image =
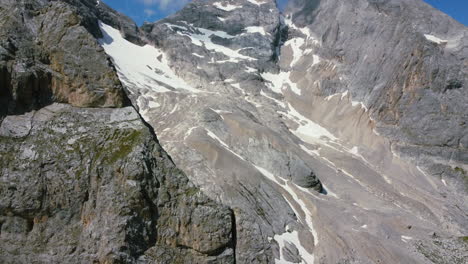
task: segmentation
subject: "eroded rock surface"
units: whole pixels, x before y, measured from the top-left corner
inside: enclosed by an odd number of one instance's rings
[[[164,263],[189,262],[192,258],[201,262],[211,258],[220,262],[231,263],[233,259],[232,212],[227,208],[221,207],[211,201],[189,182],[183,173],[175,167],[152,133],[144,124],[135,110],[131,107],[116,109],[81,109],[59,104],[54,104],[38,111],[19,116],[7,116],[0,127],[0,194],[0,242],[0,262],[5,263],[59,263],[89,263],[95,261],[102,263],[130,263],[138,261]]]
[[[98,11],[90,8],[95,8],[96,1],[68,1],[74,4],[62,1],[28,0],[24,1],[6,0],[0,4],[0,73],[2,86],[0,91],[2,103],[0,114],[21,114],[44,106],[53,102],[69,103],[75,106],[90,107],[120,107],[126,104],[124,91],[109,60],[96,40],[100,33],[97,23],[98,19]],[[105,19],[108,23],[117,24],[109,19]]]

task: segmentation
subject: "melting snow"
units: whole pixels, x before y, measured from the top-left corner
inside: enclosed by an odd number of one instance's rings
[[[286,46],[290,46],[292,50],[293,54],[293,58],[290,64],[291,67],[296,64],[303,55],[304,51],[300,48],[304,45],[305,41],[303,38],[294,38],[292,39],[287,41],[284,45]]]
[[[148,107],[151,108],[156,108],[160,107],[160,104],[158,102],[150,101],[148,103]]]
[[[413,238],[408,236],[403,236],[402,234],[401,239],[402,241],[406,243],[410,240],[414,239]]]
[[[194,45],[206,48],[206,49],[223,54],[229,58],[228,60],[220,61],[216,63],[229,62],[239,62],[239,60],[258,60],[255,58],[243,55],[239,52],[243,49],[234,50],[225,46],[214,43],[211,38],[214,36],[226,39],[231,39],[236,37],[223,31],[215,31],[197,27],[193,27],[189,30],[188,28],[167,23],[164,24],[173,30],[175,29],[173,28],[182,29],[177,31],[177,34],[189,37]],[[215,63],[214,58],[212,58],[212,63]]]
[[[204,56],[198,54],[194,52],[194,53],[191,54],[193,55],[200,58],[204,58]]]
[[[277,74],[269,73],[270,72],[266,72],[261,74],[262,78],[268,81],[267,85],[272,91],[277,93],[282,94],[282,90],[285,85],[289,86],[290,89],[295,93],[299,95],[301,95],[301,90],[297,87],[296,83],[292,82],[290,78],[290,72],[281,72]]]
[[[312,218],[312,214],[302,199],[298,195],[295,190],[291,188],[287,181],[284,185],[278,181],[272,173],[261,167],[255,166],[259,172],[260,172],[267,178],[279,185],[283,189],[291,195],[294,200],[298,203],[301,209],[305,215],[305,219],[300,221],[307,226],[311,232],[313,236],[314,240],[314,246],[317,246],[318,242],[318,235],[315,230],[313,225]],[[275,263],[289,263],[284,258],[282,253],[282,249],[285,241],[294,244],[298,250],[300,255],[301,255],[302,261],[301,263],[312,264],[314,263],[314,257],[301,243],[297,231],[290,232],[287,230],[286,232],[280,235],[275,235],[274,238],[280,246],[280,259],[275,261]],[[285,199],[289,204],[298,217],[300,217],[296,210],[288,200],[285,196]]]
[[[151,45],[139,46],[128,41],[123,38],[119,31],[99,21],[100,28],[103,34],[103,38],[98,41],[109,56],[111,56],[117,69],[120,80],[127,86],[133,86],[141,88],[145,87],[157,92],[165,92],[182,89],[191,92],[201,92],[193,88],[175,74],[169,66],[163,52]]]
[[[447,186],[447,184],[445,180],[446,179],[441,179],[442,183],[446,186]]]
[[[334,141],[338,139],[326,129],[318,124],[300,114],[296,109],[291,106],[293,105],[288,104],[290,110],[285,114],[292,119],[299,120],[299,126],[293,133],[300,138],[305,142],[310,143],[314,143],[311,141],[317,140],[321,140],[323,136]]]
[[[435,36],[428,34],[423,35],[430,41],[431,41],[440,45],[440,44],[449,42],[446,40],[441,39]]]
[[[259,6],[266,3],[267,2],[256,0],[246,0],[249,2],[258,6]]]
[[[317,55],[313,55],[313,62],[311,66],[314,66],[320,63],[321,61],[320,57]]]
[[[239,83],[234,83],[236,84],[230,84],[231,86],[237,89],[242,93],[240,94],[245,94],[245,91],[241,88]]]
[[[280,259],[275,259],[275,263],[280,264],[284,264],[289,263],[293,264],[293,262],[290,262],[285,259],[282,248],[283,249],[286,245],[286,243],[289,243],[295,245],[298,250],[300,255],[302,259],[301,263],[309,264],[313,264],[314,262],[314,258],[313,254],[310,254],[305,248],[301,246],[299,239],[299,235],[297,231],[293,230],[293,231],[286,230],[283,234],[274,236],[274,240],[278,242],[280,254]]]
[[[238,6],[229,4],[223,5],[223,4],[219,2],[216,2],[212,4],[214,5],[214,6],[219,9],[226,11],[231,11],[242,7],[243,6]]]
[[[246,72],[249,73],[254,73],[258,71],[257,69],[247,66],[245,66],[246,68]]]
[[[266,34],[267,36],[267,33],[263,27],[257,26],[249,26],[251,27],[246,27],[245,29],[247,33],[260,33],[260,34],[265,36]]]

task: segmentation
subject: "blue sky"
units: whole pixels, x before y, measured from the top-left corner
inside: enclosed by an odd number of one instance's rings
[[[139,26],[145,21],[153,22],[169,15],[177,11],[191,0],[102,0],[106,3],[118,11],[130,16]],[[468,26],[468,0],[423,0],[448,14],[460,22]],[[288,0],[278,0],[280,5],[283,6]]]

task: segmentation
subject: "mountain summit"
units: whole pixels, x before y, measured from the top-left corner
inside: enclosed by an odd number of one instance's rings
[[[83,263],[467,263],[468,203],[468,28],[419,0],[291,0],[283,13],[274,0],[194,0],[172,16],[138,28],[131,20],[106,6],[102,1],[86,0],[49,1],[45,0],[4,1],[0,5],[0,99],[3,103],[0,112],[0,261],[7,263],[55,262]]]

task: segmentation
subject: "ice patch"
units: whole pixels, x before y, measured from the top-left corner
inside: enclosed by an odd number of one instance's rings
[[[311,66],[313,66],[318,64],[322,61],[321,60],[319,56],[314,54],[313,57],[313,62]]]
[[[156,48],[150,45],[140,46],[134,44],[124,39],[118,30],[99,21],[100,28],[103,34],[103,38],[99,39],[100,44],[108,55],[112,58],[116,67],[119,78],[123,84],[130,87],[147,88],[157,92],[168,92],[173,90],[189,92],[202,92],[193,88],[182,79],[175,74],[169,66],[167,61],[163,52]]]
[[[365,113],[366,111],[367,113],[368,109],[362,102],[352,101],[351,100],[351,105],[354,107],[358,105],[360,105],[363,110],[364,108]]]
[[[402,241],[406,243],[410,240],[414,239],[413,238],[409,236],[403,236],[402,234],[401,239]]]
[[[228,12],[243,7],[241,6],[240,6],[228,4],[223,5],[223,4],[219,2],[216,2],[212,4],[217,8],[221,10],[228,11]]]
[[[241,93],[242,94],[244,95],[245,93],[245,91],[241,88],[239,83],[234,83],[236,84],[230,84],[231,86],[239,90]]]
[[[267,33],[263,27],[257,26],[249,26],[251,27],[246,27],[245,29],[247,33],[258,33],[265,36],[266,34],[267,36]]]
[[[334,141],[338,139],[331,133],[326,129],[318,124],[300,114],[292,105],[288,104],[289,110],[286,114],[290,119],[295,120],[293,119],[299,120],[299,126],[296,130],[292,131],[298,137],[305,142],[310,143],[314,143],[318,140],[321,141],[324,137]]]
[[[447,183],[446,183],[445,179],[441,179],[442,183],[447,187]]]
[[[158,102],[153,101],[149,101],[148,103],[148,107],[151,108],[157,108],[161,106]]]
[[[246,0],[249,2],[255,5],[259,6],[266,3],[267,2],[256,0]]]
[[[270,72],[266,72],[261,74],[262,78],[267,81],[268,81],[266,84],[268,88],[269,88],[274,92],[281,94],[283,94],[282,90],[285,85],[289,87],[292,91],[298,95],[301,95],[301,91],[297,86],[297,84],[291,81],[290,76],[290,72],[281,72],[277,74],[269,73]]]
[[[291,188],[287,182],[284,184],[280,183],[271,172],[261,167],[253,165],[257,168],[257,170],[260,172],[267,178],[279,185],[283,189],[291,195],[294,201],[298,203],[305,216],[305,219],[300,219],[302,223],[308,227],[312,234],[314,238],[314,246],[317,246],[318,242],[318,235],[314,227],[312,219],[312,215],[311,211],[307,207],[307,206],[304,202],[298,195],[295,190]],[[311,261],[306,263],[313,263],[313,258],[312,254],[311,254],[306,251],[308,257],[312,256]],[[299,244],[295,244],[297,248],[302,247],[299,240]],[[296,214],[299,219],[301,214]],[[301,254],[303,261],[305,256]],[[294,210],[294,207],[290,207]],[[302,190],[304,188],[299,188]]]
[[[286,230],[287,231],[280,235],[275,235],[273,239],[278,242],[280,256],[280,259],[275,259],[275,263],[278,264],[284,264],[289,263],[293,264],[293,262],[290,262],[286,260],[284,254],[282,249],[286,247],[286,243],[289,243],[295,245],[298,250],[300,255],[302,259],[301,263],[306,264],[313,264],[314,262],[314,258],[313,254],[311,254],[300,244],[298,232],[295,230],[291,231],[287,230],[289,228],[286,228]]]
[[[204,56],[198,54],[194,52],[194,53],[191,54],[193,55],[200,58],[204,58]]]
[[[171,114],[175,113],[178,109],[179,105],[177,103],[173,108],[169,114]]]
[[[189,37],[194,45],[206,48],[208,50],[223,54],[229,58],[229,59],[222,62],[239,62],[239,60],[256,60],[258,59],[247,56],[241,54],[240,51],[243,49],[234,50],[229,48],[222,45],[216,44],[212,42],[211,38],[214,36],[227,39],[231,39],[235,37],[223,31],[215,31],[201,28],[194,27],[190,29],[171,24],[166,23],[165,25],[171,28],[175,27],[183,29],[182,31],[177,31],[177,34]]]
[[[444,40],[432,35],[428,34],[424,34],[425,38],[432,42],[436,43],[440,45],[441,44],[449,42],[447,41],[449,40]]]
[[[254,68],[248,66],[244,66],[246,67],[246,72],[249,73],[256,73],[258,70]]]
[[[301,47],[304,45],[305,41],[303,38],[294,38],[292,39],[287,41],[284,45],[286,46],[290,46],[292,50],[293,56],[293,58],[290,64],[290,67],[294,66],[299,60],[299,59],[303,57],[303,50],[301,50]]]

